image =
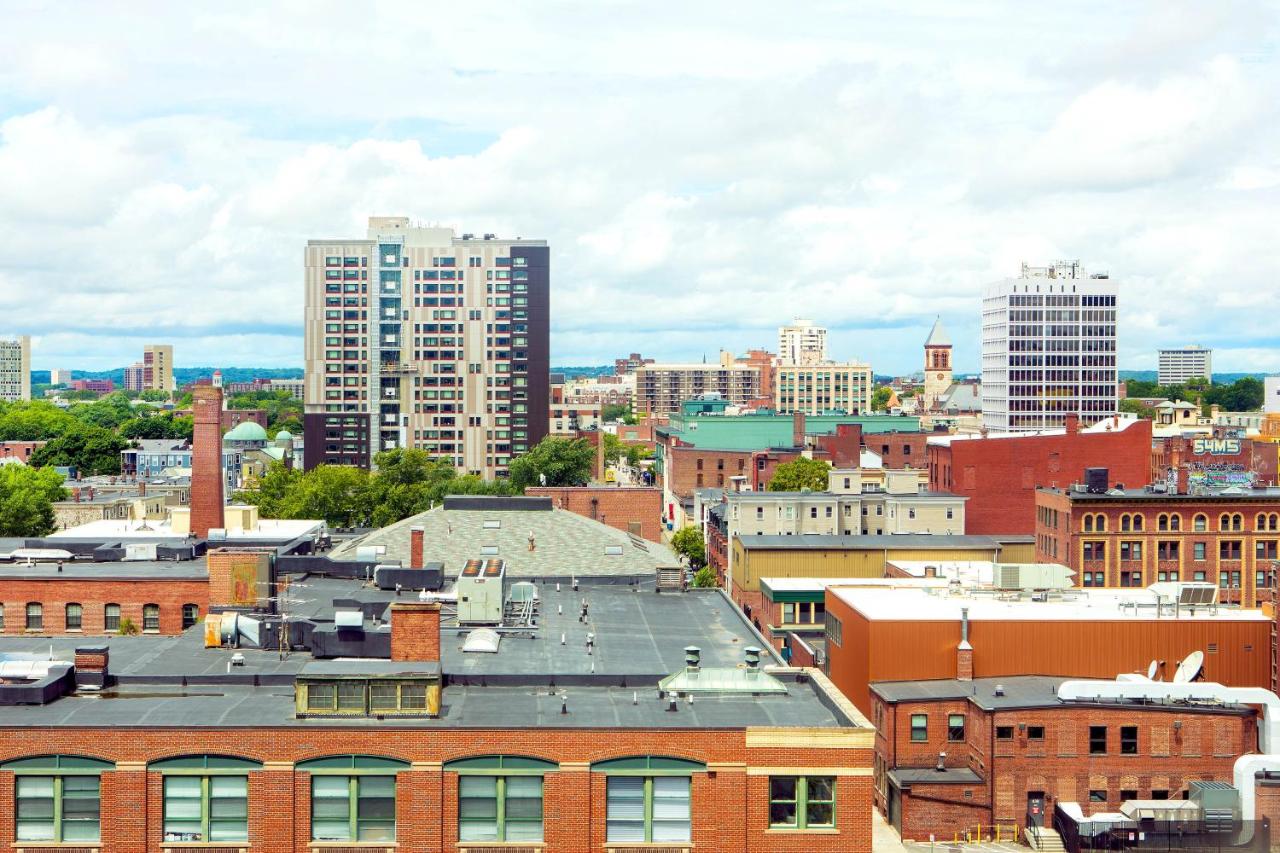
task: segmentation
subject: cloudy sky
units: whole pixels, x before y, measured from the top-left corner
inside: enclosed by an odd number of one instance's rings
[[[464,230],[549,239],[553,253],[553,363],[599,364],[632,350],[669,360],[775,343],[778,321],[808,315],[830,326],[834,356],[868,359],[880,373],[914,370],[933,315],[941,313],[956,343],[957,368],[977,369],[979,295],[983,283],[1016,273],[1021,262],[1076,257],[1122,282],[1121,367],[1153,368],[1155,346],[1196,342],[1214,347],[1216,370],[1280,370],[1280,115],[1277,6],[1251,3],[778,2],[298,3],[44,3],[4,0],[0,55],[0,331],[33,334],[35,367],[110,368],[135,360],[143,342],[174,342],[177,365],[300,366],[303,244],[307,238],[361,235],[367,214],[402,214]]]

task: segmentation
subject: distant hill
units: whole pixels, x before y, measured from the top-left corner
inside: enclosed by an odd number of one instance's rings
[[[1214,384],[1230,384],[1242,378],[1248,377],[1261,379],[1269,374],[1261,373],[1226,373],[1214,372],[1213,379]],[[1128,370],[1119,370],[1119,376],[1120,380],[1131,379],[1140,381],[1153,382],[1157,381],[1157,370],[1142,370],[1138,371]]]
[[[567,378],[588,377],[595,377],[612,374],[614,371],[614,365],[602,365],[600,366],[572,366],[558,367],[554,366],[550,368],[550,372],[562,374]]]
[[[180,386],[198,379],[211,377],[215,369],[221,370],[224,383],[250,381],[256,378],[285,379],[301,379],[304,375],[303,368],[207,367],[174,368],[175,383]],[[110,379],[118,385],[123,385],[124,367],[101,371],[71,370],[72,379]],[[48,384],[50,380],[50,370],[34,370],[32,374],[32,384]]]

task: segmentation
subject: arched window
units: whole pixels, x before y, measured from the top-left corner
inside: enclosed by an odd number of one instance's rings
[[[1268,529],[1271,531],[1280,531],[1280,514],[1273,513],[1269,515],[1269,525]]]
[[[1107,528],[1107,517],[1103,514],[1100,513],[1095,515],[1095,530],[1098,532],[1106,532]]]
[[[1232,516],[1232,531],[1242,531],[1244,527],[1243,520],[1243,516],[1241,513],[1237,513]]]
[[[160,609],[158,604],[150,603],[143,605],[143,632],[159,632],[160,628]]]
[[[41,603],[35,602],[31,602],[26,604],[26,618],[25,627],[27,631],[43,631],[43,608]]]
[[[382,757],[358,755],[344,755],[314,759],[298,763],[295,768],[311,774],[311,837],[313,841],[394,841],[396,837],[396,773],[409,767],[409,762]]]
[[[200,620],[199,609],[199,605],[192,603],[182,604],[182,630],[186,630],[194,626]]]
[[[1144,531],[1144,516],[1140,514],[1136,514],[1132,516],[1132,531]]]
[[[113,763],[99,759],[69,755],[50,755],[18,759],[0,764],[0,769],[14,774],[15,831],[17,842],[45,842],[74,844],[101,841],[100,818],[100,776],[103,771],[114,769]]]
[[[104,605],[104,630],[110,632],[115,632],[120,629],[121,617],[121,609],[119,603],[108,603]]]
[[[1181,518],[1180,514],[1174,513],[1169,516],[1169,530],[1174,531],[1181,531]]]
[[[163,842],[242,842],[248,840],[248,773],[261,769],[262,764],[254,760],[224,755],[191,755],[155,761],[148,765],[149,771],[162,773],[162,804]]]
[[[78,631],[82,630],[83,618],[83,609],[80,603],[67,603],[65,606],[65,630],[70,631]]]
[[[1169,515],[1162,513],[1157,516],[1157,527],[1158,531],[1165,531],[1169,530]]]
[[[1220,515],[1219,528],[1222,531],[1230,531],[1231,519],[1230,514],[1224,513]]]
[[[1131,517],[1127,513],[1120,516],[1120,532],[1127,532],[1131,530]]]
[[[691,840],[691,774],[707,769],[704,764],[683,759],[654,756],[644,756],[603,761],[592,764],[592,771],[607,774],[606,797],[606,841],[628,843],[687,842]]]
[[[1206,532],[1208,527],[1208,522],[1206,514],[1195,514],[1193,522],[1193,527],[1195,532]]]
[[[1084,532],[1093,532],[1093,514],[1085,514],[1082,518],[1082,528]]]
[[[458,820],[460,841],[538,842],[543,841],[543,775],[559,768],[556,763],[534,758],[496,755],[456,760],[444,763],[444,770],[458,774]]]

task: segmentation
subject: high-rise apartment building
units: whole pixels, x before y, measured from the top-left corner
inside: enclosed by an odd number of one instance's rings
[[[779,327],[779,343],[778,356],[780,364],[818,364],[827,361],[827,329],[816,325],[812,320],[796,318],[791,325]]]
[[[400,447],[419,448],[451,461],[461,470],[487,477],[505,476],[510,459],[530,449],[547,434],[549,415],[549,248],[544,240],[498,239],[493,234],[456,236],[452,229],[417,226],[405,217],[370,217],[366,238],[310,240],[305,248],[305,466],[327,463],[369,466],[378,451]]]
[[[870,413],[871,407],[872,372],[870,365],[853,363],[808,365],[783,364],[777,367],[774,385],[774,407],[780,413],[803,413],[807,415],[818,415],[837,412],[853,415]]]
[[[982,373],[983,427],[996,430],[1031,430],[1064,426],[1066,414],[1079,414],[1082,424],[1091,424],[1117,412],[1117,283],[1105,274],[1087,274],[1079,261],[1057,261],[1045,268],[1023,264],[1020,276],[991,284],[985,289],[983,303]]]
[[[1158,384],[1162,386],[1181,384],[1197,377],[1212,381],[1212,350],[1195,345],[1171,349],[1158,349]]]
[[[173,345],[159,345],[153,344],[144,346],[142,363],[143,369],[143,390],[173,391],[176,387],[173,371]]]
[[[72,380],[72,371],[68,369],[52,369],[50,372],[50,385],[68,385]]]
[[[30,337],[24,335],[10,338],[0,338],[0,401],[31,400],[31,386]]]
[[[633,405],[634,412],[648,416],[671,414],[680,410],[681,402],[709,394],[718,395],[734,406],[746,406],[760,397],[760,368],[724,359],[728,363],[658,364],[643,365],[636,370],[636,387]]]

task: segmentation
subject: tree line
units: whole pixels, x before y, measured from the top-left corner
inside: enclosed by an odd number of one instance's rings
[[[1154,409],[1141,402],[1142,398],[1156,398],[1196,403],[1202,406],[1203,413],[1207,415],[1209,406],[1218,405],[1223,411],[1240,412],[1256,411],[1262,408],[1264,400],[1264,382],[1254,377],[1242,377],[1231,383],[1214,383],[1202,378],[1195,378],[1185,383],[1161,386],[1157,382],[1133,379],[1125,380],[1127,399],[1122,401],[1120,407],[1121,411],[1131,412],[1144,417],[1154,417]]]

